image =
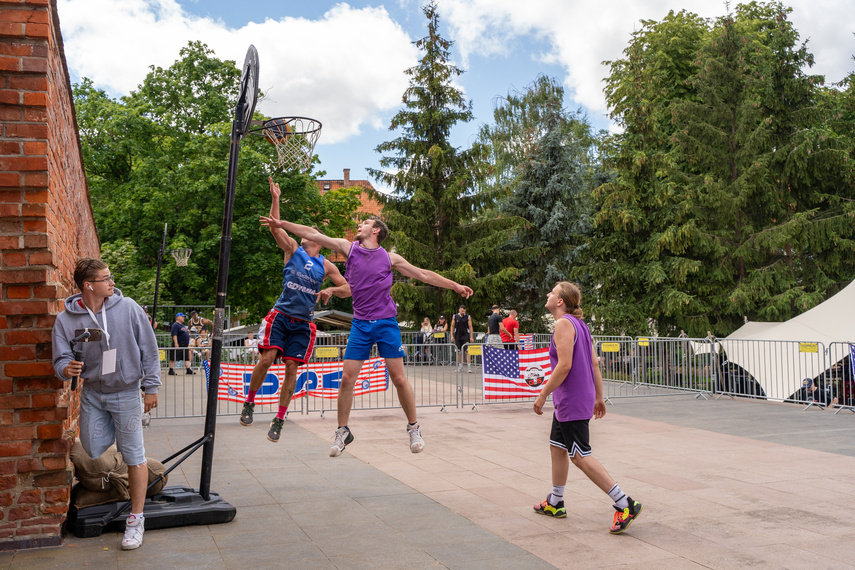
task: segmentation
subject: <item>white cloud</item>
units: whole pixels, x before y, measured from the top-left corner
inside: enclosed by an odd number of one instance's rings
[[[260,87],[265,94],[257,109],[270,116],[298,115],[316,118],[324,124],[323,144],[342,142],[367,127],[376,128],[387,124],[386,114],[400,105],[400,97],[407,85],[404,69],[415,65],[418,55],[409,37],[382,7],[355,9],[346,4],[337,4],[319,19],[286,18],[248,24],[238,29],[228,28],[222,21],[191,16],[173,0],[59,0],[58,7],[69,68],[74,76],[91,78],[96,86],[115,96],[127,94],[142,82],[151,65],[168,68],[177,58],[179,50],[192,40],[201,40],[210,47],[220,59],[235,60],[242,67],[247,47],[253,43],[259,52]]]
[[[561,64],[566,72],[563,80],[572,99],[597,114],[607,111],[603,93],[603,78],[610,72],[602,61],[620,59],[633,31],[639,28],[641,19],[662,20],[671,9],[692,11],[703,17],[717,18],[725,13],[724,3],[709,2],[705,0],[611,0],[607,2],[591,2],[577,0],[443,0],[439,7],[440,14],[451,27],[451,35],[465,62],[473,55],[502,55],[523,49],[534,38],[546,41],[551,47],[551,53],[529,53],[531,60]],[[851,0],[813,0],[796,4],[790,18],[803,40],[810,38],[809,48],[816,57],[816,65],[808,72],[826,75],[828,81],[838,81],[855,69],[851,58],[855,50],[855,40],[851,26],[840,24],[851,20]]]

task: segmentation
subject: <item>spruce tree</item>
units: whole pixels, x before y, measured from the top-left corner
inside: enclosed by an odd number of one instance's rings
[[[403,95],[404,108],[393,117],[389,130],[399,132],[398,138],[379,144],[376,150],[384,155],[380,161],[381,169],[368,170],[375,179],[392,189],[393,196],[384,198],[383,218],[392,232],[389,241],[395,251],[414,265],[432,270],[459,283],[470,286],[476,294],[467,302],[454,293],[413,281],[395,283],[391,292],[399,308],[399,320],[418,323],[426,315],[433,320],[440,314],[450,315],[462,301],[477,321],[485,321],[490,306],[498,296],[502,295],[517,274],[517,270],[505,264],[497,249],[507,240],[507,233],[500,220],[476,220],[480,210],[489,204],[490,199],[474,191],[486,168],[481,145],[461,151],[449,142],[454,125],[472,120],[471,104],[452,83],[463,71],[450,63],[451,42],[440,35],[436,1],[422,8],[428,22],[428,35],[414,42],[423,55],[417,65],[407,70],[409,86]]]

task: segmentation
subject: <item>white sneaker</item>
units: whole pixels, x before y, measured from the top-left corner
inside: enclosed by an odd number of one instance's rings
[[[337,457],[343,452],[347,444],[349,444],[353,441],[354,437],[348,427],[338,427],[336,430],[333,444],[329,452],[330,457]]]
[[[121,545],[122,550],[131,550],[139,548],[143,544],[144,524],[144,516],[137,517],[131,513],[126,522],[126,527],[123,539]]]
[[[467,368],[467,372],[471,374],[472,373],[472,369],[471,366],[468,366]]]
[[[410,439],[410,449],[412,453],[418,453],[423,451],[425,444],[420,434],[420,427],[417,422],[414,426],[406,428]]]

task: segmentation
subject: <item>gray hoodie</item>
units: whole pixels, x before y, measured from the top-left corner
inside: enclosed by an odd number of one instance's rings
[[[117,349],[116,370],[112,373],[101,376],[102,353],[109,348],[105,335],[100,342],[79,343],[77,348],[83,352],[84,367],[81,377],[84,388],[103,393],[115,393],[130,389],[139,389],[142,383],[146,393],[155,394],[161,384],[159,352],[154,333],[143,309],[132,299],[124,297],[117,287],[113,295],[105,300],[110,349]],[[97,325],[81,302],[83,296],[79,293],[65,299],[65,310],[58,315],[52,332],[53,366],[58,377],[64,380],[70,380],[62,375],[62,371],[74,358],[68,341],[74,338],[76,330],[99,328],[103,330],[102,312],[95,313]]]

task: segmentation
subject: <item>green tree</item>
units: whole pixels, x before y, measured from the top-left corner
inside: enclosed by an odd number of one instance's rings
[[[406,70],[411,82],[403,96],[404,108],[393,117],[389,130],[400,130],[400,136],[377,146],[378,153],[386,153],[379,162],[385,170],[368,170],[374,178],[393,189],[393,196],[385,200],[383,215],[390,228],[395,250],[413,264],[436,272],[459,283],[470,286],[476,293],[468,303],[470,314],[483,321],[494,298],[501,298],[517,274],[517,269],[507,265],[498,250],[507,240],[508,232],[501,220],[476,219],[478,212],[490,204],[490,198],[474,191],[485,170],[484,151],[479,144],[462,151],[449,142],[451,131],[455,124],[472,120],[471,105],[451,82],[463,72],[449,62],[451,42],[438,35],[439,20],[435,1],[422,8],[428,22],[428,35],[414,43],[423,53],[418,65]],[[451,313],[461,300],[455,293],[413,282],[397,282],[391,292],[399,307],[399,318],[417,323],[425,316]]]
[[[161,276],[160,304],[214,304],[232,119],[240,73],[233,61],[221,61],[204,45],[193,41],[181,51],[181,58],[167,69],[153,68],[138,90],[116,102],[86,80],[73,87],[90,192],[105,259],[121,266],[120,288],[132,293],[139,303],[152,304],[156,266],[165,221],[168,225],[167,249],[189,247],[194,250],[187,267],[177,268],[167,253]],[[270,200],[268,181],[275,150],[260,137],[246,136],[242,142],[235,196],[229,275],[229,302],[234,309],[246,309],[252,319],[263,316],[281,292],[282,254],[267,230],[259,225],[258,217],[269,212]],[[358,203],[357,191],[347,190],[320,195],[311,174],[291,173],[276,175],[282,189],[281,216],[303,223],[320,225],[327,219],[331,235],[341,235]]]

